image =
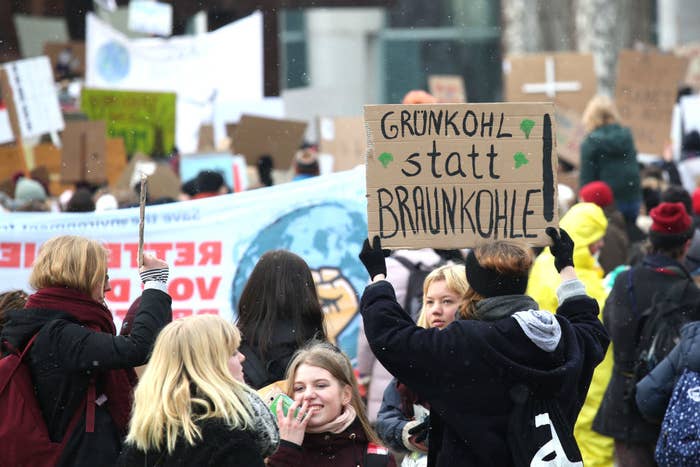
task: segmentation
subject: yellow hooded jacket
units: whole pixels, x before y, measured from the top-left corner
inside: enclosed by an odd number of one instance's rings
[[[608,293],[603,284],[604,272],[589,250],[589,246],[603,237],[607,227],[607,220],[602,209],[593,203],[577,203],[560,220],[560,225],[572,238],[575,244],[573,258],[577,276],[584,283],[588,295],[597,300],[601,311],[599,316],[602,321],[602,310]],[[575,425],[574,434],[582,454],[585,466],[613,466],[613,453],[614,441],[593,431],[591,426],[608,384],[613,366],[612,346],[610,346],[603,361],[595,370],[586,400]],[[529,277],[527,293],[537,302],[541,309],[554,312],[558,306],[556,290],[561,281],[554,265],[554,259],[548,247],[536,258]]]

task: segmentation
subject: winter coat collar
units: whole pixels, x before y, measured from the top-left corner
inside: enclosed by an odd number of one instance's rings
[[[476,304],[476,319],[487,321],[494,321],[500,319],[509,317],[518,311],[537,310],[539,305],[530,297],[526,295],[506,295],[502,296],[492,297],[483,299]]]

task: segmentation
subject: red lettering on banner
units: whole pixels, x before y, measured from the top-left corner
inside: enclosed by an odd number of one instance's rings
[[[173,300],[187,300],[191,298],[194,294],[194,285],[192,281],[188,278],[177,278],[170,281],[168,287],[168,292]]]
[[[0,267],[9,268],[20,268],[21,248],[21,243],[0,243]]]
[[[216,295],[216,292],[221,281],[221,277],[211,277],[211,285],[207,288],[205,278],[198,277],[196,280],[197,287],[199,294],[202,299],[214,299]]]
[[[108,301],[113,302],[129,302],[130,294],[130,289],[131,281],[128,279],[110,279],[111,290],[107,292],[105,296]]]
[[[144,245],[144,249],[154,253],[157,258],[166,259],[168,251],[172,249],[172,243],[148,243]]]
[[[117,243],[106,243],[105,246],[109,252],[109,258],[108,267],[115,269],[121,268],[121,244]]]
[[[35,259],[36,249],[36,243],[25,243],[24,266],[26,268],[31,268]]]
[[[123,244],[123,248],[130,256],[129,263],[130,267],[134,268],[138,267],[137,264],[138,248],[138,244],[134,243]]]
[[[173,320],[190,316],[194,313],[192,309],[174,309],[173,308],[172,313]]]
[[[201,256],[198,265],[202,265],[211,264],[216,265],[221,264],[221,242],[202,242],[199,247],[199,251]]]
[[[179,242],[175,244],[177,256],[174,262],[174,266],[195,265],[195,250],[193,242]]]
[[[219,314],[219,310],[217,309],[202,309],[197,313],[198,315],[205,314],[212,314],[217,315]]]

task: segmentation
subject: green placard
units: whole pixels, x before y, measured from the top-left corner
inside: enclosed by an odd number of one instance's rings
[[[138,92],[95,89],[83,89],[81,96],[81,110],[92,120],[105,120],[109,136],[123,138],[127,154],[131,155],[138,152],[148,155],[165,155],[171,152],[175,143],[176,93],[148,92]]]

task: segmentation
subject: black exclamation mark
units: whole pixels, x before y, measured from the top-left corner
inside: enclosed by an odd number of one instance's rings
[[[543,192],[543,214],[546,221],[551,222],[554,217],[554,194],[555,190],[553,178],[552,157],[553,143],[551,118],[548,113],[544,115],[543,130]]]

